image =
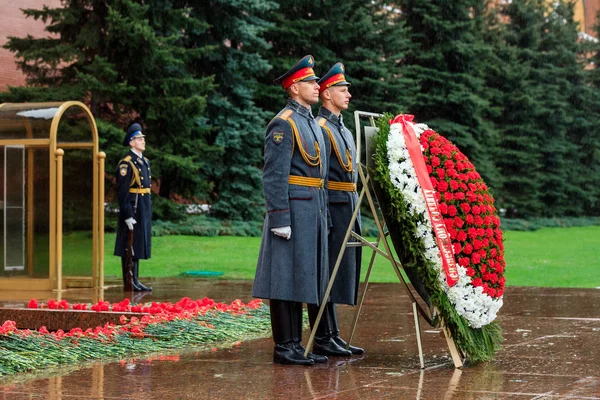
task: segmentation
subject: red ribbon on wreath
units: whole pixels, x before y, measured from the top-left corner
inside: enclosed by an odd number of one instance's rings
[[[459,279],[458,271],[450,236],[446,228],[442,214],[438,208],[438,203],[435,197],[435,192],[428,173],[419,142],[413,129],[410,123],[415,117],[411,115],[399,114],[394,119],[389,121],[390,125],[397,123],[402,124],[405,141],[408,152],[411,159],[420,185],[424,196],[427,208],[432,224],[437,243],[441,253],[443,268],[445,273],[448,286],[451,287],[455,285]]]

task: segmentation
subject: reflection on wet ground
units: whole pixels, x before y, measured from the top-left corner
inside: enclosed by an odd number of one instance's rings
[[[0,399],[161,399],[361,399],[600,399],[600,289],[507,288],[499,319],[506,339],[494,362],[466,366],[455,371],[442,334],[421,323],[426,369],[420,369],[411,305],[399,284],[370,284],[354,341],[367,350],[366,355],[347,359],[330,359],[328,364],[305,367],[275,365],[271,363],[272,341],[267,339],[244,342],[237,347],[212,351],[191,351],[59,369],[36,375],[21,375],[0,380]],[[194,298],[211,297],[218,301],[250,300],[251,282],[212,281],[186,278],[153,280],[154,292],[136,301],[174,301],[186,296]],[[355,308],[338,307],[342,336],[347,336]],[[109,301],[123,300],[123,292],[116,286],[105,291],[104,296]],[[81,291],[63,294],[64,299],[83,301],[91,294]],[[18,304],[19,300],[9,300],[5,292],[1,300],[6,306]]]

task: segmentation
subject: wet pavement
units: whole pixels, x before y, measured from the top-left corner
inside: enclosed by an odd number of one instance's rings
[[[370,284],[353,344],[366,348],[366,355],[347,359],[331,358],[329,363],[310,367],[284,366],[271,363],[272,343],[270,339],[247,341],[237,347],[212,351],[197,350],[58,369],[0,379],[0,399],[145,399],[173,400],[178,399],[432,399],[600,399],[600,289],[507,288],[498,320],[504,331],[505,342],[494,361],[455,369],[440,331],[429,327],[422,321],[421,328],[426,369],[420,369],[411,305],[400,284]],[[251,282],[208,280],[182,278],[151,281],[155,292],[136,301],[174,301],[186,296],[193,298],[211,297],[218,301],[230,302],[237,298],[246,302],[250,300]],[[354,307],[338,307],[342,337],[346,337],[353,317]],[[27,302],[31,296],[19,299],[17,294],[1,293],[0,303],[11,306]],[[69,301],[91,301],[90,294],[83,289],[62,294]],[[106,300],[119,301],[123,299],[123,292],[116,285],[103,293]],[[45,300],[43,293],[38,293],[37,300]],[[308,338],[308,331],[304,331],[304,343]]]

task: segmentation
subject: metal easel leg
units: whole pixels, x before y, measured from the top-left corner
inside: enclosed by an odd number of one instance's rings
[[[303,356],[307,357],[312,348],[317,329],[319,325],[330,295],[333,284],[339,268],[353,228],[359,212],[360,207],[358,205],[354,211],[345,235],[342,246],[339,253],[333,270],[329,279],[329,283],[324,296],[321,300],[321,304],[312,330]],[[365,192],[365,188],[363,187],[357,204],[359,205],[361,202]]]
[[[366,275],[365,277],[364,286],[357,308],[354,315],[351,331],[347,343],[346,349],[348,349],[352,341],[355,331],[359,317],[362,307],[367,291],[371,272],[373,267],[375,258],[378,252],[373,251]],[[376,241],[376,246],[378,247],[381,236],[379,232]]]
[[[361,165],[358,170],[360,179],[363,186],[356,208],[350,223],[341,249],[333,271],[325,297],[327,300],[344,252],[347,246],[350,235],[352,235],[366,246],[370,247],[373,251],[367,272],[364,284],[364,288],[353,320],[352,327],[348,342],[348,349],[353,338],[364,300],[366,294],[371,273],[376,255],[380,254],[389,260],[401,283],[403,283],[405,289],[412,301],[413,312],[415,321],[415,327],[421,368],[424,368],[424,362],[420,331],[420,324],[418,318],[419,312],[431,324],[431,319],[421,308],[417,303],[406,282],[400,271],[401,267],[394,257],[389,244],[386,239],[384,230],[385,222],[380,220],[378,216],[374,201],[369,190],[370,176],[364,173]],[[375,246],[351,231],[357,216],[359,208],[365,195],[366,196],[377,227],[378,233],[377,240]],[[325,304],[322,304],[307,346],[307,352],[312,346],[316,332],[316,328],[322,315]],[[384,250],[378,248],[383,238]]]
[[[413,312],[415,327],[417,341],[419,356],[420,363],[421,369],[425,368],[422,348],[421,335],[419,318],[417,310],[417,305],[414,301],[412,304]]]

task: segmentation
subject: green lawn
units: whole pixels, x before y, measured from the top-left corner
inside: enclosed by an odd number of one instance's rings
[[[600,287],[600,226],[569,228],[546,228],[531,232],[510,231],[504,232],[505,244],[505,257],[507,265],[507,284],[511,286],[588,287]],[[140,275],[160,277],[176,276],[185,271],[198,270],[223,272],[222,279],[253,279],[260,241],[259,237],[209,237],[187,236],[164,236],[153,238],[152,259],[141,262]],[[115,234],[106,234],[105,276],[120,276],[120,258],[112,256]],[[377,257],[370,282],[397,282],[397,278],[388,262],[381,257]],[[363,255],[363,278],[370,259],[371,249],[365,249]]]
[[[507,265],[506,275],[508,284],[514,286],[584,287],[600,287],[600,226],[590,226],[586,227],[558,228],[546,228],[531,232],[509,231],[504,233],[505,257]]]

